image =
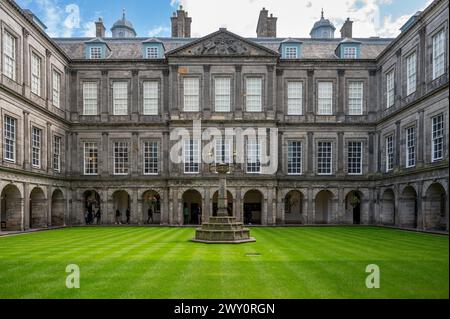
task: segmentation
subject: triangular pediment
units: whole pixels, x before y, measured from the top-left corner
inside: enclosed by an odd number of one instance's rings
[[[265,57],[277,57],[279,53],[235,34],[224,29],[220,29],[220,30],[182,46],[167,53],[168,57],[172,56],[177,57],[213,57],[226,56],[243,57],[250,56],[254,57],[258,56]]]

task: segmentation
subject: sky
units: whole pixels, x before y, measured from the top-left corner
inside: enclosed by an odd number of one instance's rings
[[[342,24],[348,16],[353,22],[353,38],[374,36],[395,37],[400,33],[399,29],[413,14],[426,8],[433,0],[15,0],[21,7],[30,9],[47,27],[47,33],[52,37],[95,37],[95,22],[101,16],[107,30],[106,36],[111,36],[110,29],[114,22],[121,18],[123,9],[125,9],[127,19],[132,22],[139,37],[159,37],[170,36],[170,18],[181,4],[192,19],[192,37],[201,37],[225,27],[230,31],[245,37],[256,37],[256,27],[260,10],[264,7],[277,18],[277,37],[308,37],[312,26],[320,17],[320,12],[323,7],[325,17],[331,21],[336,27],[335,37],[340,37],[339,31]]]

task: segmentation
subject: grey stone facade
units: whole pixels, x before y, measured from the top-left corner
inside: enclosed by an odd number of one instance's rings
[[[272,31],[266,37],[244,39],[223,29],[199,39],[190,38],[190,22],[179,31],[184,12],[177,12],[175,38],[158,38],[165,50],[164,58],[151,60],[142,57],[143,38],[104,38],[110,50],[107,58],[96,60],[85,59],[85,45],[90,39],[50,39],[10,0],[0,1],[1,53],[5,42],[5,30],[15,37],[17,47],[15,80],[3,75],[0,80],[1,140],[5,139],[5,115],[16,120],[16,148],[14,161],[6,160],[4,147],[0,148],[0,165],[1,221],[5,230],[18,230],[51,226],[84,224],[86,207],[91,204],[102,209],[101,224],[113,224],[116,220],[115,212],[130,209],[132,224],[146,224],[149,198],[158,198],[152,223],[166,225],[180,225],[193,222],[192,216],[186,221],[183,215],[184,204],[201,206],[203,221],[213,215],[219,181],[203,163],[198,174],[185,174],[182,165],[169,161],[169,152],[174,143],[168,136],[174,128],[192,129],[192,119],[202,119],[202,127],[254,127],[278,129],[278,168],[274,174],[248,174],[242,165],[237,165],[227,181],[232,207],[238,221],[243,221],[245,204],[253,207],[253,223],[265,225],[300,224],[341,224],[392,225],[407,228],[448,230],[448,64],[448,37],[445,43],[444,75],[432,79],[432,36],[442,29],[448,34],[448,1],[436,0],[396,39],[359,39],[361,50],[359,59],[340,59],[334,52],[342,39],[301,39],[302,53],[300,59],[283,59],[277,51],[284,39],[276,38]],[[194,77],[200,80],[200,112],[183,112],[183,81],[184,77]],[[231,79],[231,112],[216,112],[214,102],[214,81],[223,75]],[[245,79],[256,76],[262,79],[262,112],[247,112]],[[287,83],[292,80],[303,82],[303,115],[287,115]],[[123,176],[114,175],[113,144],[123,140],[129,144],[129,173]],[[142,85],[148,79],[159,83],[157,115],[144,115]],[[113,81],[128,82],[128,115],[113,115]],[[144,175],[143,145],[144,141],[156,141],[158,146],[158,175]],[[348,84],[355,80],[363,82],[363,115],[349,115]],[[98,115],[83,115],[83,85],[86,81],[98,84]],[[333,82],[332,115],[318,115],[318,82]],[[443,156],[437,160],[432,159],[432,117],[443,114]],[[330,175],[318,175],[317,170],[318,142],[332,142],[332,171]],[[348,171],[348,142],[362,141],[362,175],[350,175]],[[84,142],[96,142],[98,146],[98,176],[84,175]],[[288,141],[302,141],[301,175],[288,175]],[[406,58],[415,50],[417,59],[417,87],[414,93],[406,95]],[[31,54],[41,57],[41,96],[31,93]],[[415,166],[406,168],[406,130],[414,126],[416,134]],[[33,128],[41,129],[40,167],[32,166],[31,137]],[[394,106],[386,107],[386,73],[395,68]],[[394,168],[386,173],[386,137],[393,135]],[[53,98],[53,70],[61,76],[60,103],[56,108]],[[54,136],[61,137],[61,170],[54,170]],[[233,45],[220,47],[211,44],[224,42]],[[360,199],[354,209],[354,197]],[[4,70],[2,57],[0,67]]]

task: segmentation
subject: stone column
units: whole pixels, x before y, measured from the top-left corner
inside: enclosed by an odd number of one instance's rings
[[[377,139],[377,168],[376,172],[379,173],[382,171],[381,164],[381,152],[382,154],[381,145],[381,133],[379,131],[376,133]]]
[[[314,108],[315,104],[314,93],[314,86],[315,88],[314,81],[314,71],[313,69],[309,69],[308,71],[307,69],[307,89],[308,87],[306,100],[307,102],[307,108],[306,110],[307,120],[310,121],[314,120],[314,113],[315,115]]]
[[[377,85],[377,70],[375,69],[371,69],[370,71],[369,69],[368,89],[366,101],[366,113],[367,111],[369,121],[375,121],[377,116],[377,94],[378,90]]]
[[[204,222],[208,222],[211,214],[211,208],[212,204],[210,188],[206,187],[208,188],[205,188],[204,202],[204,206],[202,210],[202,223]],[[229,214],[225,215],[228,216],[228,215]],[[226,197],[226,192],[225,195]]]
[[[139,205],[138,194],[138,190],[137,188],[133,188],[131,193],[130,196],[131,202],[130,206],[131,212],[130,223],[133,224],[140,224],[142,221],[142,205]]]
[[[243,104],[243,100],[242,79],[242,66],[240,65],[235,65],[235,118],[239,119],[242,118]]]
[[[204,118],[209,118],[212,110],[211,105],[211,95],[210,91],[211,83],[211,76],[210,72],[211,66],[209,65],[203,65],[204,80],[203,91],[203,103],[200,103],[201,106],[203,106],[203,112]]]
[[[165,69],[163,70],[162,99],[162,113],[163,119],[168,119],[169,111],[169,91],[170,93],[169,86],[169,73],[170,75],[169,69]]]
[[[276,102],[275,106],[276,114],[276,118],[281,121],[284,117],[285,112],[284,107],[285,109],[285,104],[283,101],[284,92],[283,77],[283,70],[281,69],[277,69],[276,72]]]
[[[161,160],[162,166],[162,176],[169,176],[170,153],[170,132],[168,131],[163,131],[163,136],[161,146],[161,152],[162,156]]]
[[[400,157],[401,151],[400,153],[401,143],[401,136],[400,121],[396,121],[396,125],[395,144],[395,157],[394,164],[395,162],[394,169],[397,170],[400,168]]]
[[[159,222],[163,225],[168,225],[169,223],[169,211],[170,213],[169,204],[169,196],[170,192],[169,188],[164,188],[163,193],[164,194],[160,194],[162,198],[161,217],[161,221]]]
[[[345,217],[346,212],[345,207],[345,197],[344,188],[340,188],[342,187],[338,188],[337,208],[337,211],[335,221],[338,224],[342,224],[346,223]]]
[[[71,144],[72,146],[72,160],[71,158],[72,164],[72,169],[73,175],[78,175],[84,170],[82,167],[80,172],[80,166],[82,162],[80,159],[81,159],[78,148],[78,134],[77,132],[73,132],[71,136],[72,138]],[[84,154],[80,155],[84,157]]]
[[[67,86],[70,91],[70,99],[71,103],[70,116],[71,120],[76,121],[78,121],[79,115],[79,111],[82,115],[83,110],[82,109],[83,106],[81,104],[81,109],[79,110],[78,96],[79,92],[82,92],[82,87],[80,87],[79,83],[78,74],[76,70],[71,70],[70,75],[70,81],[71,85]],[[82,94],[79,95],[82,96]]]
[[[418,66],[417,71],[418,75],[417,82],[417,92],[420,97],[426,92],[426,74],[425,69],[427,56],[426,53],[426,25],[422,25],[419,30],[419,48],[417,56],[417,60]]]
[[[402,83],[403,85],[402,78],[402,67],[403,69],[402,62],[402,51],[400,47],[396,52],[397,62],[396,61],[395,71],[394,78],[395,76],[394,86],[395,102],[394,106],[400,106],[402,95]]]
[[[171,79],[170,90],[172,94],[171,93],[170,104],[171,108],[170,110],[171,112],[175,112],[178,114],[179,110],[178,99],[178,93],[179,89],[178,84],[178,66],[174,65],[170,66],[170,75]]]
[[[23,203],[22,208],[23,206],[22,213],[22,230],[28,230],[30,227],[30,187],[29,183],[24,183],[23,186]]]
[[[139,77],[138,79],[139,70],[132,70],[131,91],[131,120],[134,122],[139,121],[139,112],[140,114],[139,105]]]
[[[312,132],[307,132],[308,154],[307,152],[307,170],[306,175],[312,176],[313,174],[314,176],[314,165],[313,161],[314,145],[314,133]]]
[[[47,171],[49,175],[53,175],[53,149],[52,128],[51,130],[52,124],[49,122],[47,122],[47,139],[46,143],[47,155],[47,164],[46,162],[47,167]]]
[[[45,90],[44,99],[46,100],[47,108],[47,109],[51,110],[53,102],[52,89],[52,77],[53,75],[51,69],[51,64],[50,60],[52,55],[52,53],[50,50],[46,49],[45,68]]]
[[[109,207],[108,202],[108,190],[109,189],[105,188],[100,191],[100,208],[102,213],[101,222],[103,224],[112,224],[114,220],[114,212],[112,211],[112,207],[113,206]]]
[[[424,215],[425,211],[423,209],[423,192],[422,194],[423,183],[422,181],[418,181],[416,185],[417,185],[417,198],[416,196],[417,204],[417,229],[424,229]]]
[[[266,191],[266,195],[263,194],[263,202],[261,216],[261,224],[263,225],[267,225],[268,219],[268,212],[269,200],[267,194],[267,188]]]
[[[344,144],[344,132],[338,132],[338,143],[337,147],[338,151],[337,174],[339,176],[343,176],[345,175],[344,170],[344,149],[345,145]]]
[[[275,94],[274,93],[275,89],[274,88],[274,78],[275,74],[274,69],[276,68],[272,65],[268,65],[267,68],[267,94],[265,95],[267,98],[267,103],[265,103],[266,107],[266,114],[269,119],[271,119],[275,118],[275,114],[274,101]]]
[[[333,95],[337,95],[337,111],[336,113],[338,122],[339,121],[343,121],[345,120],[344,101],[344,96],[346,96],[346,94],[344,94],[345,88],[345,70],[343,69],[338,69],[337,72],[338,77],[337,82],[337,94],[333,94]]]
[[[27,111],[23,111],[23,130],[24,134],[23,139],[23,166],[24,170],[30,170],[30,137],[29,118],[29,114],[31,114]]]
[[[16,76],[17,80],[20,80],[20,76],[23,84],[22,90],[23,95],[28,98],[30,97],[30,90],[29,69],[30,71],[29,64],[29,57],[28,38],[30,34],[28,30],[23,27],[22,30],[23,40],[23,44],[22,48],[23,59],[21,68],[19,68],[18,67]],[[21,72],[21,74],[18,73]]]
[[[314,206],[313,190],[312,188],[308,188],[307,191],[307,223],[310,224],[314,224],[315,217],[314,208],[315,204]]]
[[[375,172],[374,161],[374,138],[375,132],[369,132],[369,138],[368,153],[369,151],[368,158],[368,171],[369,173],[373,173]]]
[[[109,98],[110,88],[108,84],[108,71],[106,70],[102,70],[101,73],[101,78],[98,96],[100,100],[99,106],[101,118],[101,122],[108,122],[109,120],[109,107],[108,109]]]
[[[52,214],[52,188],[51,186],[47,186],[47,227],[52,226],[52,218],[51,220]]]
[[[418,111],[419,115],[416,138],[417,150],[417,167],[422,167],[424,163],[424,145],[426,141],[425,137],[424,128],[424,109],[421,109]]]
[[[102,132],[101,149],[101,154],[99,154],[99,158],[102,158],[102,164],[100,170],[101,168],[101,175],[104,176],[108,176],[109,174],[109,133],[107,132]]]
[[[236,217],[236,221],[241,222],[243,221],[242,216],[242,204],[243,206],[242,199],[241,189],[242,188],[238,187],[236,189],[236,197],[235,201],[236,205],[233,207],[234,211],[234,216]]]
[[[138,132],[134,132],[132,133],[131,150],[131,175],[132,177],[136,177],[140,174],[138,172],[139,162],[139,158],[138,154],[139,150],[139,134]]]

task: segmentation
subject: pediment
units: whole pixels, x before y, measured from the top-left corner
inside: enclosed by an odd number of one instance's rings
[[[167,56],[186,57],[191,57],[232,56],[239,57],[254,56],[274,57],[278,56],[278,53],[265,47],[225,30],[221,29],[221,30],[182,46],[168,53]]]

